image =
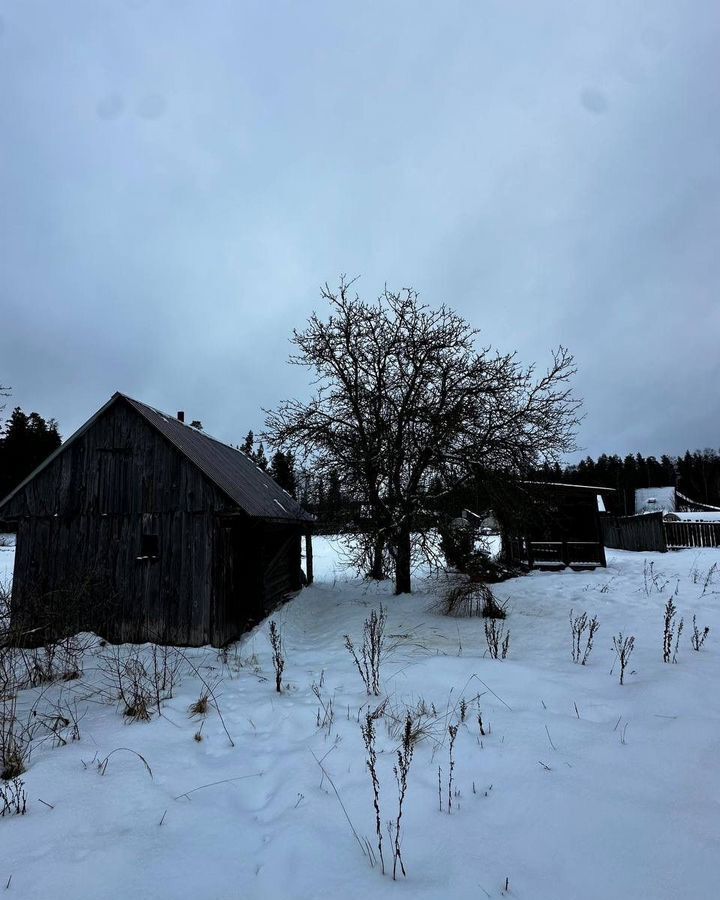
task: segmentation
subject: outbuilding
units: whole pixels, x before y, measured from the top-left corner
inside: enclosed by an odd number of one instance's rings
[[[597,486],[525,481],[522,486],[526,496],[524,520],[504,530],[503,540],[507,559],[535,568],[552,569],[570,567],[576,569],[593,568],[606,565],[605,546],[600,516],[605,510],[603,495],[613,495],[613,489]]]
[[[12,624],[36,643],[66,632],[93,631],[112,642],[157,642],[190,646],[227,644],[270,611],[284,598],[312,579],[311,516],[246,454],[184,423],[182,415],[169,416],[118,392],[0,504],[0,521],[18,533],[12,592]],[[306,573],[301,568],[301,542],[306,539]]]

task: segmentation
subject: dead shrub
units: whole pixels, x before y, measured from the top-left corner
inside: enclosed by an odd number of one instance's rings
[[[72,681],[82,676],[84,655],[95,639],[84,635],[70,636],[36,647],[23,647],[23,633],[10,630],[0,637],[0,693],[9,693],[13,691],[36,687],[61,681]]]
[[[30,735],[17,718],[17,698],[13,696],[0,698],[0,779],[4,781],[10,781],[17,778],[26,771],[27,763],[30,753]]]
[[[183,655],[179,648],[153,644],[149,648],[130,645],[105,645],[99,656],[99,667],[109,699],[119,700],[123,708],[123,716],[136,721],[150,721],[154,711],[160,712],[162,702],[172,697],[176,685],[180,679],[182,672]]]
[[[468,581],[453,586],[445,593],[435,608],[441,614],[459,618],[478,617],[501,619],[506,618],[506,604],[500,604],[495,597],[491,589],[485,584]]]
[[[31,706],[23,714],[18,713],[16,694],[0,698],[0,779],[6,780],[18,777],[26,771],[32,750],[48,742],[55,748],[80,739],[80,722],[82,718],[78,711],[76,702],[66,702],[63,694],[54,699],[49,699],[43,691],[33,701]]]
[[[0,581],[0,642],[2,642],[3,638],[10,629],[11,591],[11,582]]]
[[[138,694],[136,694],[132,701],[125,702],[125,707],[123,711],[124,716],[135,721],[150,721],[152,717],[151,710],[151,697]]]
[[[395,740],[399,740],[402,736],[408,720],[410,723],[410,739],[414,745],[424,740],[430,740],[436,745],[440,744],[444,722],[433,703],[429,708],[422,697],[413,705],[408,706],[404,705],[394,708],[388,704],[383,705],[384,716],[389,736]]]
[[[205,692],[201,694],[197,701],[191,704],[188,708],[188,712],[190,716],[205,716],[208,714],[209,706],[209,694]]]
[[[182,665],[183,657],[177,648],[163,643],[152,643],[151,648],[152,682],[154,687],[155,701],[158,711],[162,701],[173,697],[175,688],[181,679],[183,671]]]
[[[12,779],[0,784],[0,817],[4,817],[8,815],[25,815],[27,807],[27,794],[24,788],[24,782],[17,777],[13,777]]]
[[[121,703],[124,717],[137,721],[150,721],[151,711],[157,704],[159,693],[159,684],[145,665],[142,658],[142,652],[139,648],[131,647],[127,648],[108,645],[99,656],[99,666],[111,697]]]
[[[80,741],[80,723],[85,713],[79,715],[76,701],[67,702],[62,694],[57,700],[44,702],[46,698],[42,695],[37,698],[30,711],[27,728],[29,736],[33,742],[33,746],[40,745],[46,741],[50,741],[53,747],[66,746],[69,742]]]

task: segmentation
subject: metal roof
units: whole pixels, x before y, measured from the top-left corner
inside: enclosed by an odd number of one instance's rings
[[[0,508],[4,505],[73,442],[89,429],[100,416],[115,403],[121,400],[133,407],[149,424],[169,441],[235,504],[251,517],[298,522],[310,522],[315,520],[301,506],[246,454],[164,413],[118,392],[0,503]]]
[[[283,489],[245,453],[210,436],[178,420],[127,396],[119,394],[157,430],[165,437],[213,483],[250,516],[295,521],[312,521],[313,517],[308,513]]]
[[[593,486],[558,482],[530,481],[524,481],[523,483],[530,486],[549,487],[572,490],[591,491],[595,493],[615,493],[617,489],[603,486]]]

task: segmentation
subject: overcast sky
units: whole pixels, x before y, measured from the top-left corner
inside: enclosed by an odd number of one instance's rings
[[[117,390],[172,413],[182,408],[212,433],[234,443],[263,424],[262,408],[307,391],[304,373],[286,365],[291,333],[320,303],[318,286],[343,274],[360,275],[359,292],[375,298],[384,285],[416,287],[429,304],[446,302],[482,330],[482,340],[544,366],[551,347],[563,342],[575,354],[586,416],[578,439],[587,452],[672,452],[720,444],[720,3],[584,0],[356,2],[202,0],[0,0],[0,381],[14,388],[10,404],[57,418],[66,437]]]

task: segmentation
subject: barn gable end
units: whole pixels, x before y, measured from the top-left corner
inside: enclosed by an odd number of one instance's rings
[[[300,537],[310,517],[289,498],[278,518],[255,516],[236,501],[256,493],[255,509],[275,511],[274,494],[284,492],[241,453],[177,422],[177,427],[189,434],[175,434],[172,419],[119,393],[0,505],[0,519],[13,522],[18,534],[12,599],[16,624],[45,633],[91,629],[114,641],[152,640],[186,645],[222,644],[238,636],[248,623],[262,616],[284,593],[300,587]],[[268,583],[266,570],[280,556],[279,576]]]

